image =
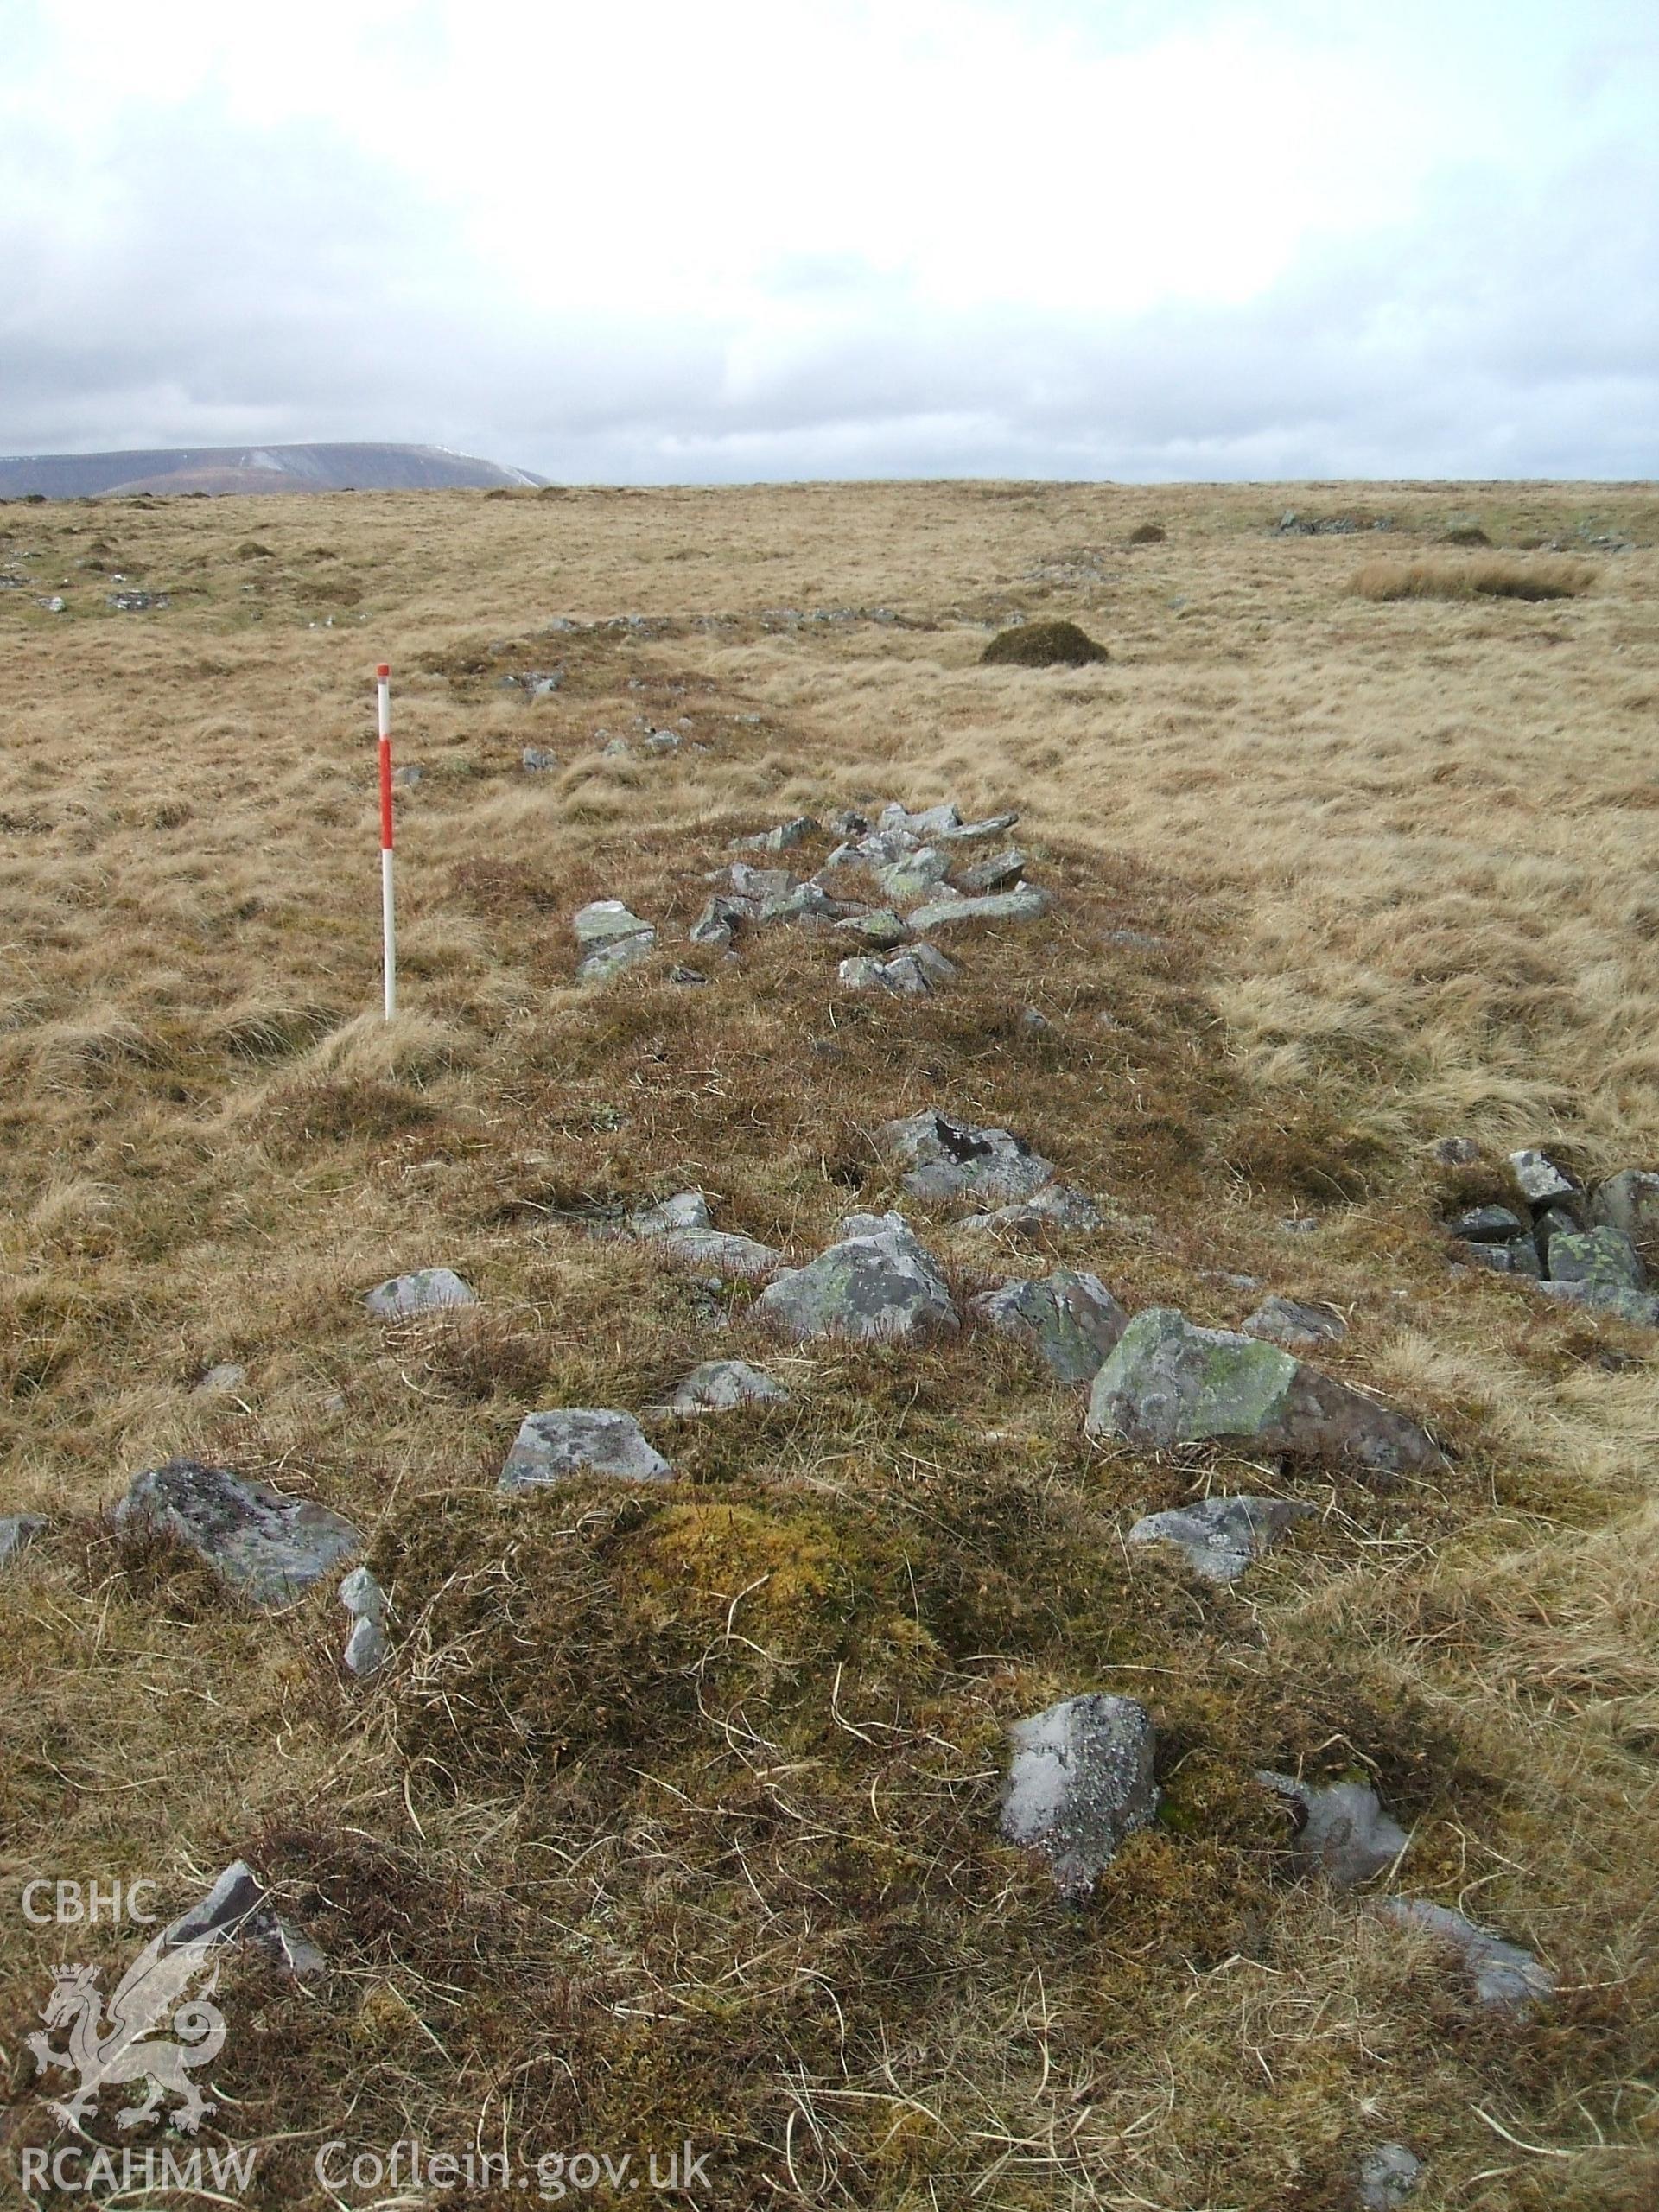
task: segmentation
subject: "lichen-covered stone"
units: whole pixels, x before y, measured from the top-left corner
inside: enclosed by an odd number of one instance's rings
[[[677,1386],[669,1403],[669,1411],[678,1415],[694,1415],[713,1411],[728,1411],[747,1404],[786,1402],[789,1393],[770,1376],[740,1359],[701,1362]]]
[[[1169,1542],[1182,1550],[1193,1570],[1208,1580],[1224,1586],[1238,1579],[1255,1560],[1279,1541],[1288,1526],[1313,1514],[1313,1507],[1303,1503],[1246,1495],[1203,1499],[1192,1504],[1143,1516],[1128,1532],[1131,1543]]]
[[[1351,1888],[1375,1878],[1394,1866],[1410,1843],[1408,1834],[1384,1811],[1376,1792],[1366,1784],[1347,1782],[1316,1786],[1281,1774],[1262,1770],[1256,1779],[1302,1813],[1302,1822],[1292,1842],[1292,1856],[1303,1866],[1322,1871],[1335,1888]]]
[[[919,935],[967,924],[1023,921],[1039,918],[1049,912],[1052,903],[1050,894],[1039,887],[1023,884],[1013,890],[977,896],[964,896],[931,902],[912,912],[908,918],[911,928]]]
[[[1634,1168],[1623,1170],[1599,1185],[1590,1203],[1592,1223],[1618,1229],[1638,1245],[1659,1246],[1659,1173]]]
[[[883,1153],[906,1168],[901,1186],[913,1198],[936,1204],[968,1198],[992,1205],[1029,1198],[1052,1181],[1055,1166],[1004,1128],[980,1127],[955,1120],[931,1109],[884,1124],[878,1134]]]
[[[1160,1799],[1153,1777],[1156,1732],[1144,1707],[1131,1699],[1095,1692],[1065,1699],[1014,1725],[1010,1732],[1012,1756],[1001,1808],[1001,1831],[1007,1840],[1040,1853],[1047,1859],[1061,1892],[1076,1902],[1084,1900],[1128,1834],[1151,1824]]]
[[[971,1311],[1001,1332],[1028,1341],[1059,1379],[1069,1383],[1089,1382],[1120,1338],[1129,1318],[1105,1285],[1093,1274],[1060,1268],[1044,1279],[1010,1283],[974,1300]]]
[[[697,1273],[718,1276],[724,1280],[761,1280],[773,1275],[783,1264],[782,1253],[744,1235],[698,1228],[658,1232],[650,1239],[657,1249],[675,1264]]]
[[[478,1303],[476,1293],[453,1270],[444,1266],[422,1269],[384,1281],[368,1293],[365,1303],[371,1316],[385,1319],[407,1319],[432,1312],[467,1307]]]
[[[925,899],[944,881],[947,870],[947,858],[934,846],[925,846],[878,870],[878,880],[887,897],[899,903]]]
[[[609,939],[598,944],[578,962],[575,979],[584,986],[606,982],[644,963],[655,951],[656,931],[649,928],[637,934]]]
[[[664,1481],[672,1478],[673,1468],[648,1443],[635,1420],[626,1414],[609,1409],[564,1408],[533,1413],[523,1422],[498,1482],[501,1491],[516,1492],[544,1486],[575,1476],[597,1474],[638,1481]]]
[[[1647,1288],[1647,1270],[1631,1240],[1622,1230],[1603,1224],[1585,1232],[1556,1233],[1550,1241],[1548,1250],[1549,1274],[1554,1281],[1585,1284],[1592,1295],[1592,1303],[1599,1294],[1626,1291],[1641,1292]]]
[[[1509,1154],[1509,1164],[1524,1196],[1535,1205],[1575,1194],[1577,1183],[1539,1149],[1527,1148]]]
[[[176,1459],[137,1475],[111,1514],[117,1525],[149,1525],[166,1532],[194,1551],[256,1606],[270,1607],[291,1601],[364,1545],[363,1533],[346,1518],[314,1502],[286,1496],[261,1483],[187,1459]]]
[[[1530,1237],[1509,1244],[1462,1243],[1454,1248],[1455,1259],[1461,1264],[1535,1281],[1542,1275],[1542,1268],[1535,1248]]]
[[[1423,2171],[1421,2162],[1405,2145],[1386,2143],[1366,2153],[1360,2160],[1358,2172],[1360,2212],[1396,2212],[1418,2186]]]
[[[959,1320],[940,1267],[896,1212],[881,1217],[855,1216],[842,1224],[843,1237],[802,1269],[783,1271],[755,1300],[752,1316],[800,1339],[831,1334],[861,1340],[906,1337],[925,1328],[957,1328]]]
[[[911,937],[909,926],[893,910],[885,908],[853,916],[838,923],[836,928],[855,938],[874,953],[891,951],[906,944]]]
[[[1120,1437],[1142,1450],[1160,1451],[1209,1440],[1233,1441],[1269,1454],[1351,1464],[1375,1482],[1444,1466],[1443,1456],[1421,1427],[1301,1363],[1276,1346],[1232,1332],[1198,1328],[1173,1309],[1153,1307],[1135,1318],[1095,1379],[1085,1428],[1092,1437]]]
[[[1456,1910],[1420,1898],[1392,1897],[1380,1901],[1378,1910],[1398,1925],[1423,1932],[1448,1944],[1459,1953],[1470,1974],[1478,2002],[1493,2010],[1522,2014],[1554,1994],[1557,1979],[1531,1952],[1501,1938]]]
[[[654,925],[632,912],[622,900],[609,899],[590,902],[573,916],[572,928],[579,946],[585,951],[600,945],[654,932]]]
[[[1327,1309],[1307,1306],[1275,1294],[1268,1298],[1242,1325],[1243,1333],[1297,1352],[1317,1350],[1323,1344],[1338,1342],[1346,1333],[1346,1323]]]

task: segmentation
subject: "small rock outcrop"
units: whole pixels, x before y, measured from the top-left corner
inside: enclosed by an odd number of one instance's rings
[[[1062,1268],[1040,1280],[1012,1282],[973,1300],[970,1311],[1000,1332],[1029,1342],[1062,1382],[1080,1383],[1090,1382],[1127,1328],[1129,1317],[1103,1283],[1091,1274]]]
[[[407,1319],[432,1312],[470,1306],[479,1303],[476,1294],[460,1275],[447,1267],[424,1268],[384,1281],[368,1293],[365,1303],[369,1314],[382,1320]]]
[[[501,1472],[497,1487],[510,1494],[543,1487],[574,1477],[595,1474],[636,1481],[660,1482],[672,1479],[673,1469],[648,1443],[633,1416],[613,1409],[563,1408],[533,1413],[522,1424]]]
[[[1478,2002],[1491,2009],[1521,2013],[1553,1995],[1556,1986],[1555,1977],[1531,1952],[1501,1938],[1456,1910],[1420,1898],[1392,1897],[1380,1901],[1377,1910],[1401,1927],[1419,1930],[1451,1946],[1459,1953],[1471,1977]]]
[[[1361,1885],[1391,1868],[1408,1847],[1409,1836],[1384,1810],[1375,1791],[1363,1783],[1339,1783],[1320,1786],[1270,1771],[1261,1771],[1256,1780],[1300,1811],[1302,1820],[1292,1844],[1292,1856],[1305,1867],[1323,1872],[1333,1886],[1342,1890]]]
[[[1193,1570],[1210,1581],[1224,1586],[1237,1580],[1254,1560],[1275,1545],[1295,1521],[1310,1516],[1315,1509],[1303,1503],[1245,1495],[1209,1499],[1141,1517],[1128,1530],[1131,1543],[1169,1542],[1182,1549]]]
[[[1128,1834],[1150,1825],[1160,1798],[1153,1774],[1156,1731],[1145,1707],[1129,1698],[1093,1692],[1065,1699],[1014,1725],[1009,1732],[1012,1755],[1001,1807],[1001,1832],[1008,1841],[1037,1851],[1048,1861],[1059,1891],[1075,1902],[1084,1900]]]
[[[740,1359],[701,1362],[677,1388],[668,1404],[668,1412],[683,1416],[731,1410],[750,1404],[786,1402],[790,1393],[763,1371]]]
[[[857,1341],[902,1338],[928,1328],[956,1329],[960,1322],[941,1268],[898,1213],[853,1215],[842,1221],[841,1239],[804,1268],[783,1270],[753,1302],[752,1315],[798,1338],[838,1335]]]
[[[664,1255],[679,1266],[728,1280],[762,1280],[773,1275],[782,1264],[783,1254],[750,1237],[715,1229],[706,1199],[701,1192],[688,1191],[631,1217],[628,1224],[637,1236],[653,1244]]]
[[[940,1204],[964,1198],[996,1205],[1030,1198],[1052,1181],[1055,1166],[1004,1128],[980,1127],[928,1109],[884,1124],[877,1134],[884,1154],[905,1167],[900,1186],[912,1197],[924,1202]]]
[[[267,1608],[289,1602],[364,1546],[364,1535],[351,1522],[314,1502],[284,1496],[266,1485],[188,1459],[176,1459],[137,1475],[111,1516],[118,1526],[149,1525],[164,1531],[193,1550],[253,1605]]]
[[[1379,1484],[1407,1473],[1442,1469],[1443,1454],[1421,1427],[1314,1370],[1275,1346],[1233,1332],[1198,1328],[1173,1309],[1153,1307],[1137,1315],[1095,1379],[1085,1428],[1090,1437],[1119,1437],[1142,1450],[1164,1451],[1208,1440],[1232,1441],[1272,1455],[1347,1463]]]

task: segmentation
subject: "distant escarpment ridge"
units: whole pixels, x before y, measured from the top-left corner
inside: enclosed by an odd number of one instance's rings
[[[546,480],[529,473],[427,445],[339,443],[132,450],[92,454],[0,457],[0,499],[41,495],[52,499],[116,494],[255,493],[537,486]]]

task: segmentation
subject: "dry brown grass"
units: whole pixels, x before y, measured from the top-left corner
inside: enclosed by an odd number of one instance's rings
[[[319,1994],[243,1961],[227,1972],[220,2117],[265,2152],[265,2203],[310,2206],[315,2143],[658,2146],[687,2135],[719,2145],[712,2204],[1341,2212],[1365,2143],[1414,2143],[1427,2209],[1647,2208],[1658,2196],[1651,1835],[1659,1716],[1652,1343],[1446,1272],[1433,1218],[1519,1142],[1547,1142],[1589,1173],[1659,1161],[1656,499],[1645,487],[1319,487],[1320,506],[1390,515],[1395,547],[1429,549],[1465,502],[1504,543],[1613,526],[1641,550],[1579,563],[1598,588],[1560,605],[1369,603],[1372,538],[1276,537],[1281,490],[1160,489],[1166,537],[1124,555],[1147,493],[1069,486],[957,485],[134,503],[0,509],[0,555],[54,588],[92,554],[174,596],[164,615],[112,614],[92,578],[60,619],[1,594],[0,907],[3,1511],[46,1511],[54,1529],[1,1583],[0,2045],[10,2069],[10,2146],[47,2139],[26,2053],[54,1945],[14,1910],[29,1874],[155,1875],[177,1903],[235,1852],[257,1857],[335,1961]],[[1104,1231],[1006,1253],[935,1232],[961,1286],[1060,1258],[1218,1323],[1249,1310],[1240,1271],[1351,1313],[1335,1369],[1429,1416],[1457,1451],[1452,1473],[1389,1499],[1292,1476],[1322,1513],[1230,1599],[1123,1550],[1127,1519],[1227,1471],[1087,1451],[1076,1400],[980,1332],[921,1352],[780,1351],[639,1247],[588,1239],[574,1213],[702,1183],[723,1224],[809,1252],[847,1206],[891,1196],[872,1128],[931,1098],[1020,1129],[1116,1208]],[[731,836],[868,795],[1019,808],[1056,923],[964,944],[962,982],[920,1009],[839,996],[830,942],[780,931],[692,992],[664,978]],[[265,1476],[362,1520],[397,1600],[397,1660],[367,1693],[341,1687],[332,1594],[255,1621],[168,1547],[113,1540],[99,1516],[137,1469],[184,1449]],[[1521,2033],[1479,2017],[1442,1961],[1288,1876],[1253,1769],[1300,1759],[1309,1772],[1372,1771],[1414,1834],[1408,1881],[1538,1947],[1565,1992]],[[1001,1731],[1013,1714],[1085,1686],[1133,1690],[1157,1713],[1168,1809],[1078,1916],[994,1835]],[[730,1348],[774,1367],[789,1406],[652,1430],[682,1471],[673,1493],[498,1502],[490,1486],[522,1413],[559,1402],[650,1408],[693,1361]],[[394,662],[399,751],[427,772],[399,800],[406,1011],[378,1025],[371,671]],[[664,961],[598,997],[573,989],[569,912],[609,893],[664,925]],[[476,1314],[382,1332],[359,1295],[387,1273],[442,1261],[480,1288]],[[980,666],[986,636],[1017,619],[1077,620],[1113,658],[1069,671]],[[1473,1178],[1430,1169],[1427,1140],[1459,1128],[1489,1147]],[[563,688],[531,703],[497,677],[563,664]],[[130,1939],[65,1934],[67,1955],[125,1963]],[[208,1364],[247,1366],[234,1397],[190,1395]],[[645,754],[639,721],[683,728],[680,752]]]
[[[1584,563],[1506,556],[1472,561],[1421,559],[1406,562],[1378,561],[1364,563],[1354,575],[1352,588],[1359,596],[1379,601],[1419,599],[1453,601],[1484,597],[1537,602],[1577,597],[1592,588],[1596,571]],[[1490,543],[1478,530],[1470,532],[1449,531],[1444,542],[1466,547]]]

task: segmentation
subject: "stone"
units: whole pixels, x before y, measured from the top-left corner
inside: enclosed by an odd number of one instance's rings
[[[960,1122],[932,1109],[882,1124],[877,1136],[883,1153],[906,1168],[901,1186],[914,1198],[938,1203],[965,1198],[1005,1204],[1030,1198],[1053,1179],[1054,1166],[1007,1130]]]
[[[1423,2170],[1421,2163],[1406,2146],[1387,2143],[1365,2154],[1360,2160],[1358,2171],[1360,2212],[1395,2212],[1418,2186]]]
[[[1046,1230],[1087,1230],[1100,1227],[1105,1217],[1091,1199],[1070,1185],[1051,1182],[1027,1199],[1013,1202],[1002,1207],[964,1217],[960,1224],[964,1230],[1032,1235]]]
[[[854,809],[843,809],[831,814],[826,825],[828,833],[840,840],[848,841],[855,840],[864,835],[870,828],[868,817]]]
[[[533,1413],[522,1423],[497,1484],[503,1492],[520,1493],[583,1474],[599,1474],[634,1481],[660,1482],[673,1479],[673,1468],[648,1443],[633,1416],[610,1409],[565,1408]]]
[[[1436,1140],[1432,1147],[1433,1157],[1439,1164],[1448,1166],[1474,1165],[1480,1158],[1480,1147],[1475,1141],[1465,1136],[1448,1135]]]
[[[584,986],[606,982],[644,963],[653,952],[656,940],[654,929],[648,929],[639,935],[610,939],[595,946],[577,963],[576,980]]]
[[[1009,1732],[1013,1752],[1001,1802],[1000,1831],[1007,1841],[1037,1851],[1047,1859],[1061,1893],[1075,1902],[1084,1901],[1128,1835],[1152,1823],[1160,1798],[1153,1777],[1156,1733],[1149,1714],[1136,1700],[1098,1692],[1064,1699],[1014,1726]]]
[[[762,923],[792,920],[835,921],[843,919],[861,910],[853,903],[834,899],[816,880],[801,883],[784,895],[763,901],[759,918]]]
[[[925,941],[919,941],[908,947],[897,962],[888,963],[890,970],[908,962],[919,970],[931,985],[938,985],[954,979],[958,972],[957,966],[936,947]]]
[[[344,1650],[343,1663],[348,1672],[359,1680],[372,1675],[384,1664],[391,1650],[383,1624],[371,1617],[365,1616],[355,1620]]]
[[[948,866],[945,855],[934,846],[925,846],[875,871],[879,881],[887,895],[899,904],[925,898],[944,881]]]
[[[632,912],[621,899],[605,899],[590,902],[574,914],[572,926],[579,946],[586,952],[600,946],[646,934],[654,935],[654,926]]]
[[[1511,1244],[1465,1243],[1455,1248],[1459,1262],[1491,1271],[1537,1280],[1541,1276],[1542,1269],[1535,1247],[1529,1239]]]
[[[1020,878],[1027,863],[1027,856],[1016,847],[1009,847],[1001,852],[961,871],[957,880],[957,888],[964,894],[982,894],[997,891]]]
[[[1535,1205],[1576,1194],[1578,1185],[1539,1149],[1523,1149],[1509,1154],[1509,1164],[1524,1196]]]
[[[820,826],[813,817],[802,816],[779,825],[768,831],[737,841],[737,849],[772,852],[779,852],[792,849],[811,837],[822,834]]]
[[[1347,1332],[1346,1323],[1326,1309],[1307,1306],[1275,1294],[1266,1299],[1241,1325],[1245,1335],[1273,1342],[1296,1352],[1317,1350],[1321,1344],[1340,1341]]]
[[[194,1386],[192,1395],[198,1397],[210,1397],[234,1394],[246,1387],[247,1373],[245,1367],[236,1363],[220,1363],[208,1369]]]
[[[1555,1237],[1561,1235],[1578,1235],[1587,1226],[1578,1206],[1563,1202],[1556,1202],[1541,1208],[1533,1224],[1532,1237],[1538,1255],[1545,1261],[1547,1272],[1549,1249]]]
[[[911,928],[918,934],[928,934],[938,929],[969,923],[1036,919],[1048,912],[1052,903],[1049,893],[1035,886],[1022,885],[1014,890],[977,897],[963,897],[927,905],[912,912],[908,918]]]
[[[744,863],[734,863],[728,874],[732,891],[740,898],[754,902],[753,911],[758,913],[766,905],[788,898],[798,887],[797,878],[786,868],[758,869]]]
[[[66,611],[67,602],[60,594],[54,594],[44,601],[45,610],[53,614],[60,614]]]
[[[1224,1586],[1236,1580],[1255,1560],[1274,1546],[1294,1522],[1310,1516],[1315,1509],[1304,1503],[1245,1495],[1209,1498],[1142,1517],[1128,1532],[1130,1543],[1170,1542],[1182,1550],[1193,1570],[1207,1580]]]
[[[720,950],[730,947],[738,921],[752,918],[756,909],[748,902],[716,896],[709,899],[687,933],[691,943]]]
[[[1637,1243],[1659,1243],[1659,1173],[1634,1168],[1624,1170],[1599,1184],[1589,1205],[1592,1224],[1617,1229]]]
[[[961,827],[960,811],[954,803],[945,802],[913,814],[895,802],[884,807],[877,821],[879,831],[901,830],[920,841],[950,834]]]
[[[1491,2009],[1522,2014],[1554,1993],[1557,1979],[1530,1951],[1503,1940],[1455,1910],[1414,1897],[1390,1897],[1381,1901],[1377,1910],[1402,1928],[1419,1930],[1452,1947],[1459,1952],[1471,1976],[1478,2002]]]
[[[747,1404],[787,1402],[789,1393],[766,1374],[740,1359],[702,1362],[677,1388],[667,1408],[672,1414],[690,1416],[712,1411],[728,1411]]]
[[[1001,1332],[1027,1341],[1063,1382],[1089,1382],[1115,1346],[1128,1324],[1128,1315],[1102,1281],[1091,1274],[1061,1268],[1044,1279],[1014,1282],[973,1300],[969,1311]]]
[[[746,1236],[705,1228],[658,1232],[649,1239],[667,1259],[692,1271],[716,1277],[721,1281],[766,1279],[775,1274],[783,1264],[782,1253]]]
[[[353,1619],[368,1619],[384,1624],[387,1615],[389,1602],[385,1590],[366,1567],[359,1566],[341,1580],[338,1594],[340,1604]]]
[[[1320,1226],[1319,1217],[1304,1215],[1281,1218],[1278,1225],[1283,1232],[1297,1235],[1306,1235],[1317,1232]]]
[[[855,1215],[842,1224],[842,1238],[804,1268],[782,1271],[753,1302],[751,1315],[798,1338],[836,1335],[857,1341],[904,1338],[927,1328],[956,1329],[960,1322],[939,1264],[914,1236],[899,1214]]]
[[[1558,1233],[1551,1239],[1548,1249],[1549,1274],[1553,1281],[1586,1284],[1592,1303],[1602,1294],[1623,1291],[1642,1292],[1647,1288],[1647,1269],[1628,1236],[1619,1230],[1605,1224],[1586,1232]]]
[[[107,605],[116,611],[144,611],[170,607],[170,596],[167,594],[132,589],[116,592],[108,595]]]
[[[1451,1234],[1462,1241],[1485,1243],[1504,1243],[1526,1235],[1528,1224],[1509,1208],[1493,1204],[1474,1207],[1456,1217],[1448,1225]]]
[[[313,1501],[289,1497],[264,1484],[188,1459],[176,1459],[136,1476],[111,1516],[118,1527],[147,1525],[165,1532],[194,1551],[253,1605],[266,1609],[289,1602],[364,1546],[364,1534],[349,1521]]]
[[[276,1912],[264,1885],[246,1861],[236,1860],[223,1871],[205,1897],[168,1927],[161,1940],[162,1955],[156,1967],[165,1974],[165,1953],[204,1942],[209,1946],[226,1942],[246,1942],[264,1951],[296,1979],[308,1979],[326,1970],[327,1958],[312,1940]],[[169,2009],[176,1995],[164,1995],[164,2007]]]
[[[1027,1034],[1038,1035],[1047,1032],[1052,1026],[1047,1017],[1037,1007],[1029,1006],[1023,1009],[1019,1019],[1020,1029]]]
[[[0,1566],[16,1559],[48,1528],[48,1522],[43,1516],[34,1515],[0,1516]]]
[[[644,738],[645,750],[657,754],[676,752],[680,749],[683,741],[680,733],[668,729],[654,728],[646,732]]]
[[[891,951],[909,941],[911,934],[908,925],[893,910],[885,908],[853,916],[836,924],[836,929],[855,938],[873,952]]]
[[[1410,1844],[1408,1834],[1384,1812],[1376,1792],[1366,1784],[1348,1782],[1317,1786],[1274,1772],[1261,1771],[1255,1779],[1300,1810],[1304,1818],[1292,1844],[1292,1856],[1304,1866],[1322,1871],[1336,1889],[1352,1888],[1393,1867]]]
[[[930,945],[918,945],[884,961],[861,955],[840,962],[837,975],[843,986],[855,989],[880,989],[896,995],[928,996],[936,983],[950,980],[957,972],[955,965]]]
[[[1652,1293],[1602,1286],[1584,1281],[1540,1281],[1536,1287],[1540,1294],[1557,1301],[1574,1305],[1596,1313],[1608,1314],[1638,1326],[1659,1327],[1659,1296]]]
[[[1014,827],[1020,818],[1018,812],[1007,811],[971,823],[947,823],[936,827],[931,834],[938,839],[946,842],[963,842],[979,841],[1001,835]]]
[[[368,1293],[365,1301],[369,1314],[383,1319],[401,1319],[432,1312],[471,1306],[479,1303],[476,1294],[459,1275],[446,1266],[422,1269],[384,1281]]]
[[[545,748],[531,746],[524,747],[521,755],[521,767],[528,772],[545,772],[556,769],[558,765],[556,755]]]
[[[629,1216],[629,1227],[639,1236],[650,1238],[679,1231],[713,1228],[712,1214],[702,1192],[693,1190],[678,1193],[664,1201]]]
[[[667,981],[672,985],[682,987],[696,987],[706,985],[710,980],[703,972],[683,965],[677,965],[668,971]]]
[[[401,788],[414,788],[422,781],[424,772],[421,765],[410,763],[397,767],[393,773],[393,784]]]
[[[1313,1369],[1276,1346],[1239,1334],[1197,1327],[1173,1308],[1152,1307],[1137,1315],[1095,1379],[1084,1431],[1092,1437],[1119,1437],[1141,1450],[1165,1451],[1210,1439],[1248,1445],[1259,1453],[1349,1463],[1382,1488],[1403,1473],[1443,1470],[1446,1462],[1437,1446],[1420,1426]]]

